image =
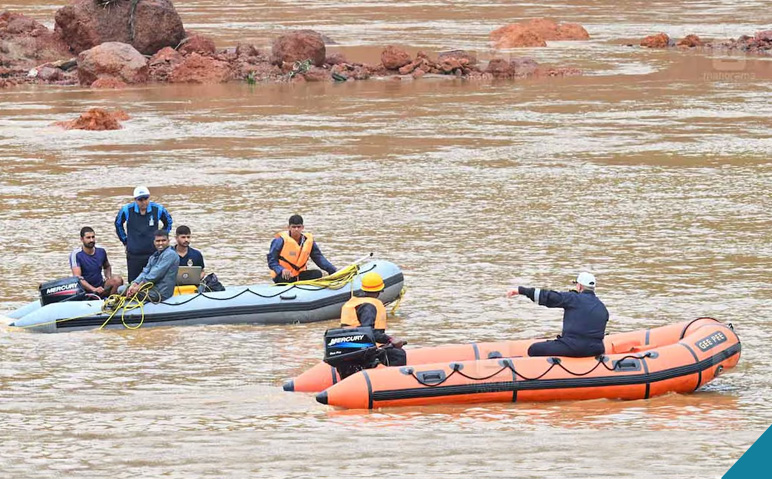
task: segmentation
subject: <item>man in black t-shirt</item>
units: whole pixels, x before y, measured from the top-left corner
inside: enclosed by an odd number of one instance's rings
[[[180,266],[199,266],[202,268],[201,275],[202,280],[205,276],[204,270],[205,264],[202,253],[198,250],[190,247],[191,232],[190,228],[184,225],[180,225],[176,230],[176,241],[175,250],[180,258]]]

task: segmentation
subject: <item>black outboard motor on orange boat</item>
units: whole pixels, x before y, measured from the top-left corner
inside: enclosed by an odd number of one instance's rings
[[[43,283],[39,286],[41,306],[45,306],[49,304],[66,301],[76,301],[85,299],[86,293],[80,282],[79,277],[73,276],[74,277],[63,278]]]
[[[378,365],[381,351],[375,343],[373,327],[359,327],[357,328],[342,328],[330,329],[325,332],[325,351],[324,362],[336,368],[342,379],[364,369],[369,369]]]

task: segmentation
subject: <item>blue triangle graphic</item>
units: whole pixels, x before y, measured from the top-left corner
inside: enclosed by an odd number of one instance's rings
[[[769,453],[772,449],[772,425],[761,436],[740,458],[721,479],[749,479],[766,477],[770,477],[768,469]]]

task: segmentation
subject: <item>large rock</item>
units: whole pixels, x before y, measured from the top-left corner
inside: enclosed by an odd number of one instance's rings
[[[77,129],[94,131],[117,130],[123,128],[118,120],[129,120],[128,114],[120,110],[112,112],[99,108],[93,108],[82,114],[77,119],[68,121],[58,122],[54,124],[60,126],[68,130]]]
[[[663,33],[659,33],[645,37],[639,45],[647,48],[667,48],[670,43],[670,38],[667,34]]]
[[[703,42],[701,40],[697,35],[693,34],[689,34],[678,42],[677,46],[688,48],[692,48],[699,47],[703,46]]]
[[[514,48],[546,47],[546,41],[539,34],[520,24],[512,24],[500,28],[491,32],[490,39],[493,47],[501,49]]]
[[[487,73],[491,74],[495,78],[512,78],[515,74],[515,67],[508,61],[502,58],[493,58],[489,63],[485,71]]]
[[[386,69],[391,70],[397,70],[411,63],[413,58],[404,50],[389,44],[383,51],[381,55],[381,62]]]
[[[116,42],[107,42],[83,52],[78,57],[78,72],[80,83],[84,85],[90,85],[99,78],[114,78],[128,84],[145,83],[148,79],[148,66],[145,57],[130,45]]]
[[[114,0],[106,7],[99,5],[96,0],[74,0],[71,4],[58,10],[55,16],[55,31],[59,32],[66,43],[77,53],[91,48],[105,42],[120,42],[132,45],[141,53],[150,55],[167,46],[176,47],[185,36],[183,25],[179,16],[170,0]],[[131,20],[131,5],[136,4],[133,19],[133,26]]]
[[[178,50],[182,55],[187,55],[194,52],[203,55],[211,55],[215,53],[216,49],[214,41],[210,38],[200,34],[192,34],[183,40]]]
[[[0,64],[8,67],[8,73],[14,73],[25,72],[34,67],[44,63],[67,59],[72,56],[68,47],[56,33],[51,31],[43,25],[32,19],[23,15],[6,12],[0,13]]]
[[[184,57],[182,61],[175,65],[168,80],[173,83],[220,83],[229,81],[232,75],[230,67],[226,62],[218,60],[209,56],[204,56],[197,53],[193,53],[188,56]]]
[[[545,47],[547,41],[588,40],[590,37],[588,32],[581,25],[574,23],[558,23],[551,19],[545,18],[538,18],[523,22],[510,24],[493,31],[490,35],[490,40],[495,48]]]
[[[476,54],[472,52],[468,52],[464,50],[452,50],[450,51],[443,51],[438,54],[438,62],[452,59],[461,60],[467,60],[466,64],[470,66],[476,65],[478,61]]]
[[[272,53],[271,62],[276,65],[282,66],[283,63],[292,64],[297,61],[303,62],[310,59],[313,66],[321,66],[325,63],[326,51],[325,43],[321,34],[312,30],[300,30],[283,35],[275,39],[272,46]]]

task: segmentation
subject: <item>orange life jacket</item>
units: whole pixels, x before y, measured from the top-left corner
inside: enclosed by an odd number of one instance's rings
[[[359,327],[360,325],[356,310],[357,306],[367,303],[375,306],[377,311],[375,324],[372,328],[377,329],[385,330],[387,326],[387,315],[385,307],[379,299],[372,297],[353,297],[343,305],[341,313],[341,327]]]
[[[279,263],[282,268],[290,270],[293,277],[297,277],[301,272],[307,270],[307,263],[309,259],[314,242],[313,237],[310,233],[304,233],[305,238],[302,247],[290,236],[288,232],[280,232],[274,236],[283,238],[284,242],[282,249],[279,254]],[[271,270],[271,275],[274,279],[277,275],[275,271]]]

